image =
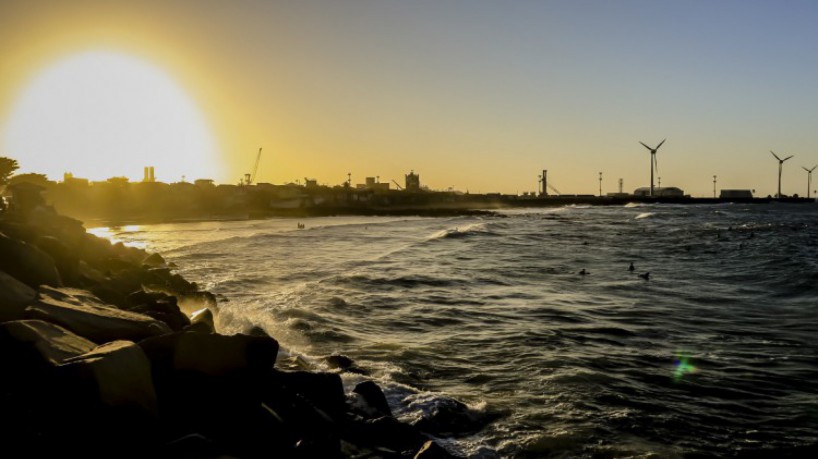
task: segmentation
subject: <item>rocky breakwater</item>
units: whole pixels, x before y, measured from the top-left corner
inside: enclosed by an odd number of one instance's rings
[[[416,427],[394,419],[379,387],[370,380],[346,394],[339,374],[326,372],[284,371],[275,366],[279,343],[262,332],[225,336],[214,330],[213,317],[218,311],[217,298],[177,275],[160,255],[110,242],[87,233],[81,223],[41,207],[0,212],[0,366],[0,400],[3,423],[0,438],[4,457],[50,457],[67,454],[79,457],[150,457],[183,458],[233,457],[318,458],[365,457],[400,458],[443,458],[452,456]],[[198,310],[193,318],[184,312]]]

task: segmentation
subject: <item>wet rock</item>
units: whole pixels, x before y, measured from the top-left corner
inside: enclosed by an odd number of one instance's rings
[[[497,417],[497,414],[483,413],[474,411],[461,402],[450,398],[437,397],[429,401],[421,402],[421,404],[428,404],[426,411],[422,417],[412,424],[422,431],[440,437],[448,437],[468,435],[479,431],[488,423]]]
[[[35,246],[9,237],[0,232],[0,269],[15,278],[33,288],[37,288],[41,285],[61,286],[62,282],[53,258]]]
[[[315,373],[303,371],[294,371],[290,372],[274,371],[271,375],[270,386],[278,390],[282,389],[299,395],[308,400],[318,409],[334,420],[344,417],[346,410],[345,397],[342,380],[338,374],[332,373]]]
[[[23,309],[36,299],[36,291],[32,288],[0,270],[0,322],[12,320],[18,320],[23,318]]]
[[[179,331],[189,326],[191,322],[181,311],[177,304],[176,298],[172,296],[161,293],[150,293],[142,291],[137,291],[128,296],[128,302],[131,304],[125,308],[130,311],[143,314],[165,323],[174,331]]]
[[[190,320],[190,326],[186,328],[186,330],[204,333],[215,333],[215,324],[213,314],[210,309],[205,308],[201,310],[194,312]]]
[[[369,380],[357,384],[353,390],[353,392],[360,395],[370,409],[370,411],[376,413],[377,417],[388,416],[392,416],[392,412],[389,406],[385,396],[381,388],[373,381]]]
[[[135,340],[171,332],[170,328],[164,323],[144,315],[121,310],[105,304],[90,293],[73,289],[42,288],[39,293],[37,300],[25,309],[24,316],[29,319],[39,319],[60,325],[77,334],[97,343],[103,343],[120,339]]]
[[[415,453],[414,459],[454,459],[458,457],[451,454],[438,444],[431,440],[427,440],[416,454]]]
[[[345,370],[349,368],[354,366],[354,361],[350,358],[343,355],[334,354],[324,358],[330,368]]]
[[[246,371],[257,374],[265,373],[273,368],[278,350],[278,342],[271,338],[253,337],[241,334],[228,336],[223,335],[189,332],[177,332],[144,340],[139,343],[154,364],[160,368],[184,371],[192,371],[214,375],[226,374],[235,371]]]
[[[154,253],[149,255],[142,260],[141,264],[153,268],[163,268],[167,266],[166,262],[162,256],[157,253]]]
[[[357,444],[383,447],[398,452],[407,451],[414,452],[419,450],[428,439],[416,428],[408,424],[402,423],[392,417],[385,416],[377,419],[362,421],[354,421],[350,423],[348,433],[350,440]]]

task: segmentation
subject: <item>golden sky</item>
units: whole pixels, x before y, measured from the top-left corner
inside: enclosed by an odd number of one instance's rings
[[[235,183],[251,169],[259,146],[264,148],[257,181],[280,183],[311,177],[331,186],[345,180],[349,171],[357,184],[370,175],[403,183],[403,175],[414,169],[431,188],[511,193],[536,190],[539,171],[548,168],[550,181],[564,193],[598,193],[598,173],[603,171],[603,192],[616,191],[621,177],[627,191],[649,184],[649,154],[638,142],[654,145],[667,138],[657,156],[662,186],[677,186],[694,195],[712,195],[712,175],[719,175],[719,188],[749,188],[764,196],[775,192],[778,167],[768,150],[795,157],[785,165],[783,192],[805,194],[806,174],[800,167],[818,164],[818,92],[816,88],[817,7],[811,2],[706,2],[591,1],[549,2],[337,0],[313,1],[1,1],[0,7],[0,155],[17,158],[24,172],[35,156],[57,154],[38,150],[8,151],[9,145],[24,145],[27,133],[19,128],[22,95],[59,63],[92,51],[126,56],[168,76],[200,114],[220,159],[203,158],[199,168],[168,153],[152,159],[160,180],[171,182],[209,172],[218,182]],[[83,157],[71,158],[77,176],[91,176],[91,166],[105,161],[118,164],[117,152],[83,143]],[[139,101],[166,114],[174,109],[146,93]],[[117,174],[141,179],[142,169],[130,166]],[[80,107],[64,116],[82,118],[86,110]],[[47,171],[51,179],[60,179],[61,171]],[[54,113],[59,105],[67,102],[54,96]]]

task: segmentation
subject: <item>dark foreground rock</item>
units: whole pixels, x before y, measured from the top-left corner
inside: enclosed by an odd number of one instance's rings
[[[177,275],[162,257],[86,234],[80,222],[54,214],[35,199],[29,208],[19,204],[14,212],[0,213],[0,361],[4,367],[0,385],[0,405],[7,428],[0,429],[0,446],[15,457],[157,458],[324,458],[369,457],[376,458],[452,457],[418,427],[395,420],[380,388],[369,380],[347,395],[339,374],[282,370],[275,367],[279,343],[260,329],[250,334],[222,335],[216,331],[217,298]],[[351,372],[356,368],[351,360],[336,355],[327,362],[331,367]]]

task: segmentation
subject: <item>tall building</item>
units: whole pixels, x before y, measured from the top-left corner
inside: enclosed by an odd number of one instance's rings
[[[420,191],[420,182],[419,175],[414,173],[412,170],[409,174],[405,175],[405,191]]]

